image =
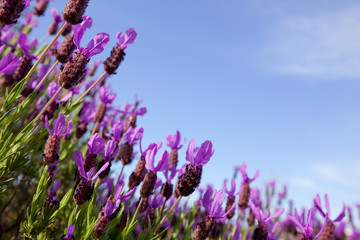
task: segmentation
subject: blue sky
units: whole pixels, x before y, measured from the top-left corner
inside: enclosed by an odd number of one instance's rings
[[[189,140],[195,137],[197,145],[208,139],[214,143],[215,154],[204,170],[202,183],[209,182],[219,188],[224,178],[232,176],[234,166],[239,166],[244,160],[247,164],[250,176],[260,169],[260,177],[254,185],[262,187],[263,183],[275,179],[280,184],[289,184],[289,197],[294,199],[298,206],[310,206],[314,195],[328,193],[331,205],[338,210],[343,202],[351,204],[360,199],[360,162],[360,17],[360,3],[353,1],[286,1],[275,0],[237,1],[233,0],[223,1],[128,1],[100,0],[91,2],[86,13],[94,19],[93,28],[86,33],[83,45],[97,32],[108,32],[111,36],[110,43],[100,57],[105,60],[116,40],[115,34],[132,26],[139,34],[137,41],[126,49],[127,55],[117,74],[109,80],[118,96],[116,103],[119,107],[126,101],[133,101],[136,93],[148,110],[147,114],[137,122],[145,128],[144,145],[161,140],[165,141],[165,136],[178,130]],[[42,37],[51,20],[48,16],[39,20],[39,28],[33,33]],[[61,12],[66,1],[51,2],[50,7],[56,6]],[[185,162],[185,148],[180,153],[181,163]],[[133,168],[127,168],[125,173],[130,174]]]

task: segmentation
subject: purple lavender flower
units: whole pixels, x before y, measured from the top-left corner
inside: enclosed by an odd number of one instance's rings
[[[92,181],[96,179],[99,175],[102,172],[108,167],[109,163],[107,162],[99,169],[97,173],[94,174],[95,168],[91,168],[88,172],[85,173],[84,166],[84,160],[82,155],[80,151],[74,151],[73,156],[73,158],[77,166],[81,177],[80,181],[75,190],[73,195],[74,199],[77,205],[81,205],[85,203],[86,201],[90,200],[91,196],[92,195],[94,186],[93,187]]]
[[[225,178],[223,185],[223,188],[228,195],[228,197],[226,205],[226,211],[230,211],[229,210],[235,202],[235,196],[236,184],[235,179],[232,179],[231,182],[231,187],[230,191],[227,190],[226,183],[227,182]],[[228,219],[230,219],[235,215],[235,211],[231,211],[227,216]]]
[[[130,28],[125,31],[125,35],[122,36],[122,32],[118,32],[116,35],[116,37],[118,40],[117,45],[121,47],[124,51],[127,47],[127,46],[133,43],[134,43],[137,38],[137,34],[135,30],[132,28]]]
[[[315,209],[311,208],[308,210],[307,217],[307,221],[305,224],[305,215],[301,216],[300,216],[297,214],[295,214],[295,217],[291,215],[288,215],[288,219],[300,230],[303,235],[303,239],[306,240],[310,240],[317,239],[323,231],[326,224],[325,223],[317,235],[316,233],[316,235],[313,237],[313,226],[314,214],[314,210]]]
[[[206,164],[210,159],[214,152],[214,148],[212,146],[212,142],[208,140],[203,143],[202,144],[200,148],[198,147],[194,148],[195,144],[195,139],[193,138],[189,143],[189,145],[186,154],[186,160],[190,162],[190,164],[194,166],[194,167],[198,166],[202,166]]]
[[[123,201],[127,201],[129,200],[136,189],[137,188],[135,188],[121,196],[121,192],[124,184],[123,182],[119,182],[115,188],[114,197],[114,199],[108,198],[107,202],[104,208],[104,213],[98,221],[95,226],[93,230],[95,237],[98,238],[104,236],[107,230],[110,220],[116,217],[116,216],[119,211],[119,207],[121,202]]]
[[[259,170],[257,171],[252,179],[249,178],[247,174],[247,167],[245,162],[243,162],[243,163],[239,169],[239,171],[242,175],[242,181],[243,179],[242,186],[242,187],[240,191],[240,195],[239,199],[238,204],[241,209],[245,209],[247,208],[250,196],[250,183],[258,178],[259,174]]]
[[[193,240],[204,240],[209,236],[211,232],[214,227],[216,219],[225,219],[228,214],[235,209],[235,202],[230,210],[225,213],[221,206],[225,195],[225,191],[223,190],[218,191],[208,188],[203,197],[200,201],[201,205],[206,209],[207,215],[201,222],[196,225],[193,236]]]
[[[258,208],[250,201],[249,205],[255,217],[258,221],[258,224],[253,234],[254,239],[260,239],[258,238],[263,236],[267,237],[268,236],[268,232],[267,229],[271,222],[271,220],[276,218],[280,216],[285,210],[284,208],[277,211],[272,215],[270,217],[270,214],[264,214],[262,210],[259,208]]]
[[[156,173],[162,169],[164,164],[168,159],[169,155],[167,151],[165,151],[161,154],[160,159],[157,166],[155,168],[154,164],[155,156],[158,150],[157,146],[155,145],[152,149],[147,149],[145,157],[146,162],[145,166],[148,171],[145,176],[141,187],[140,192],[141,197],[145,198],[149,197],[149,196],[152,192],[156,183],[157,177]]]
[[[58,118],[53,121],[53,131],[50,130],[48,118],[46,116],[45,119],[45,126],[51,135],[52,136],[56,136],[61,137],[67,135],[71,133],[72,121],[71,119],[67,125],[66,124],[66,117],[65,115],[61,113]]]
[[[121,140],[122,135],[123,131],[123,127],[124,127],[122,122],[120,118],[119,120],[114,123],[111,128],[112,130],[112,139],[118,142]]]
[[[72,240],[74,239],[73,235],[75,227],[75,225],[73,225],[69,224],[67,231],[66,236],[64,234],[61,238],[61,240]]]
[[[114,100],[116,98],[116,94],[110,94],[108,88],[104,86],[102,86],[99,91],[100,99],[103,103],[107,104],[111,104]]]
[[[35,46],[39,43],[35,37],[34,40],[28,43],[27,35],[23,33],[20,33],[19,35],[18,44],[23,51],[24,55],[32,59],[38,59],[35,57],[30,55],[29,51]]]
[[[345,212],[346,208],[345,203],[343,203],[343,207],[341,212],[340,213],[334,220],[330,220],[330,208],[327,194],[326,193],[324,197],[325,199],[325,207],[327,211],[326,215],[322,208],[321,204],[321,200],[319,195],[318,193],[314,200],[314,204],[316,208],[319,212],[322,217],[326,218],[326,216],[328,217],[330,221],[335,222],[340,222],[345,216]]]
[[[171,170],[172,168],[172,166],[175,165],[174,167],[176,168],[177,167],[178,159],[178,151],[185,143],[185,138],[183,144],[179,145],[180,143],[181,135],[179,131],[177,131],[177,133],[173,135],[167,135],[167,145],[172,149],[170,153],[169,160],[169,165]]]

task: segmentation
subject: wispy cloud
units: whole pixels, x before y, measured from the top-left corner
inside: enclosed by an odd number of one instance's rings
[[[329,79],[336,78],[355,78],[360,77],[360,20],[359,15],[360,9],[360,5],[358,4],[335,9],[327,10],[318,9],[310,14],[286,15],[281,19],[275,23],[271,23],[267,33],[270,38],[270,43],[265,44],[264,50],[265,54],[271,61],[271,70],[284,74],[288,74]]]

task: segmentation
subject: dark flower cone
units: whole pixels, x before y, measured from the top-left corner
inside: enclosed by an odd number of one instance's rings
[[[69,89],[77,85],[82,78],[86,70],[86,66],[88,61],[87,57],[82,54],[83,53],[78,53],[66,63],[64,68],[60,74],[59,78],[59,82],[62,87],[66,89]]]
[[[23,95],[19,98],[19,102],[21,102],[25,100],[33,91],[34,90],[27,87],[26,87],[22,90],[21,95]]]
[[[176,199],[177,198],[180,196],[180,193],[178,189],[178,185],[179,181],[177,181],[175,187],[173,195]]]
[[[11,24],[16,23],[18,18],[19,18],[22,11],[24,10],[25,4],[24,0],[0,0],[0,23],[6,24],[7,25]]]
[[[122,146],[122,148],[121,161],[123,165],[127,165],[131,163],[132,162],[133,152],[133,145],[127,142]]]
[[[80,121],[77,123],[75,135],[77,139],[79,139],[86,133],[87,129],[87,124],[81,121]]]
[[[67,25],[67,26],[63,31],[61,35],[64,36],[66,36],[72,32],[72,25],[71,24]]]
[[[53,101],[41,116],[40,119],[43,122],[45,122],[45,116],[47,116],[49,120],[53,118],[59,106],[59,105],[60,104],[55,101]]]
[[[220,236],[223,226],[223,224],[221,222],[217,221],[216,220],[213,228],[211,232],[209,237],[211,238],[209,239],[218,239]]]
[[[172,182],[167,182],[169,181],[165,182],[162,186],[160,194],[163,196],[165,196],[166,200],[167,200],[171,197],[173,190],[173,184],[170,183]]]
[[[60,240],[70,240],[64,235],[62,235]],[[72,235],[71,240],[75,240],[74,235],[73,237]]]
[[[149,171],[145,176],[141,187],[140,190],[140,194],[142,198],[146,198],[150,196],[151,195],[153,190],[156,183],[157,177],[156,173],[152,171]]]
[[[241,209],[246,209],[248,206],[248,204],[250,196],[250,188],[249,183],[244,182],[243,185],[243,187],[239,197],[239,201],[238,204]]]
[[[111,162],[110,160],[108,167],[103,171],[99,174],[99,178],[102,179],[103,179],[108,176],[111,169]],[[98,166],[98,170],[102,168],[101,167],[108,161],[105,161],[103,158],[99,163]]]
[[[319,240],[333,240],[335,237],[335,226],[332,221],[328,221],[323,231],[320,235],[318,239]]]
[[[95,114],[94,121],[97,122],[101,122],[104,118],[106,111],[106,103],[101,102],[98,107]]]
[[[43,205],[43,208],[46,208],[50,210],[54,208],[55,209],[57,210],[59,207],[60,202],[59,201],[54,199],[50,196],[50,197],[47,196]]]
[[[117,46],[113,48],[110,55],[106,60],[104,63],[104,70],[109,74],[114,74],[117,69],[121,63],[124,59],[125,53],[122,48],[118,45]]]
[[[229,196],[227,200],[226,207],[226,208],[225,212],[229,211],[233,205],[235,201],[235,197]],[[235,210],[234,210],[228,214],[227,217],[229,219],[231,219],[235,214]]]
[[[149,221],[150,219],[150,225],[152,226],[155,220],[156,214],[155,215],[155,210],[154,208],[150,208],[145,216],[143,223],[143,229],[148,229]]]
[[[83,16],[88,5],[89,0],[69,0],[65,7],[63,11],[63,18],[65,21],[74,25],[81,23],[83,21],[82,16]]]
[[[147,172],[146,168],[145,167],[146,162],[144,158],[142,157],[141,157],[138,162],[135,168],[134,173],[133,171],[129,178],[128,185],[129,189],[133,189],[134,187],[139,185],[143,180]]]
[[[253,233],[252,240],[267,240],[268,238],[267,226],[261,222],[258,222],[258,224]]]
[[[97,162],[96,154],[90,154],[86,155],[84,162],[84,168],[85,172],[87,172],[92,168],[96,166]]]
[[[134,128],[135,128],[136,124],[136,118],[137,118],[135,114],[131,114],[128,118],[125,124],[125,126],[123,130],[123,134],[124,133],[130,128],[130,126]]]
[[[215,222],[210,216],[207,216],[199,223],[197,225],[194,232],[192,239],[195,240],[205,240],[209,237],[212,230],[214,226]]]
[[[87,181],[87,180],[83,178],[82,177],[80,181],[77,185],[73,195],[75,203],[78,205],[81,205],[85,203],[90,200],[94,189],[94,186],[91,181]]]
[[[140,200],[138,201],[136,205],[138,208],[140,213],[142,213],[146,211],[148,207],[148,197],[144,198],[142,198],[143,200],[142,199],[141,204],[139,207]]]
[[[47,0],[41,0],[37,2],[34,8],[33,13],[36,16],[42,16],[47,8],[48,4],[49,1]]]
[[[199,165],[195,167],[191,164],[188,164],[182,176],[178,179],[177,186],[178,191],[181,196],[188,196],[193,193],[200,183],[202,171],[202,166]]]
[[[96,224],[93,231],[95,238],[100,238],[105,235],[106,231],[107,231],[110,220],[108,216],[104,215],[104,216],[100,218],[98,222]]]
[[[51,165],[49,165],[48,169],[48,173],[47,178],[48,180],[47,185],[49,188],[52,182],[53,182],[53,178],[56,168],[56,166]]]
[[[76,46],[73,41],[73,34],[68,34],[58,48],[55,53],[56,59],[61,63],[67,63],[70,58],[72,53],[73,53],[76,48]],[[56,34],[56,31],[55,32]]]
[[[88,71],[88,75],[91,77],[93,77],[95,75],[97,68],[97,66],[95,65]]]
[[[14,72],[12,75],[13,80],[16,82],[18,82],[24,78],[27,74],[30,69],[31,69],[32,65],[32,61],[29,57],[25,56],[24,55],[21,59],[20,65],[19,66]]]
[[[55,21],[53,21],[50,25],[48,29],[48,34],[51,35],[55,35],[57,33],[58,29],[59,22]]]
[[[120,223],[119,221],[118,228],[119,232],[122,232],[125,227],[126,227],[127,221],[127,213],[125,212],[123,212],[120,218]]]
[[[169,170],[171,171],[174,164],[176,165],[174,166],[176,169],[178,162],[178,150],[176,149],[172,149],[169,156]]]
[[[255,216],[252,210],[250,208],[249,214],[247,220],[247,222],[249,226],[253,226],[255,222]]]
[[[14,80],[12,76],[13,75],[9,75],[5,74],[1,77],[0,81],[0,85],[4,87],[7,87],[13,84]]]
[[[45,164],[51,164],[55,162],[55,161],[59,159],[59,154],[58,156],[60,145],[60,140],[58,136],[56,135],[50,135],[47,140],[45,146],[43,157]]]

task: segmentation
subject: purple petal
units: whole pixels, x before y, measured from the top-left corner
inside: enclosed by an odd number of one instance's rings
[[[0,60],[0,73],[11,74],[17,69],[20,64],[21,60],[14,54],[12,53],[8,53],[7,55]]]
[[[26,44],[27,39],[27,35],[23,33],[20,33],[18,40],[18,43],[21,48],[23,51],[25,56],[29,56],[29,48]]]
[[[301,223],[294,217],[290,215],[288,215],[288,219],[297,227],[298,227],[301,232],[304,233],[305,233],[305,230]]]
[[[121,197],[120,196],[120,201],[128,201],[136,190],[137,187],[134,187],[133,189],[127,192]]]
[[[159,207],[165,202],[166,198],[166,197],[159,194],[157,194],[154,198],[151,205],[152,205],[153,208],[157,208]]]
[[[164,163],[168,161],[169,157],[169,153],[166,151],[165,151],[161,154],[160,159],[157,166],[154,168],[154,172],[156,172],[163,168]]]
[[[109,163],[110,162],[106,162],[101,168],[91,179],[91,180],[95,180],[101,172],[102,172],[108,167]]]
[[[101,136],[97,133],[93,135],[87,142],[88,149],[90,150],[91,154],[98,154],[104,150],[105,146],[105,139],[101,138]]]
[[[201,198],[201,203],[202,205],[205,209],[208,214],[210,214],[211,208],[211,204],[210,197],[211,199],[212,190],[211,188],[207,188],[207,189],[202,199]]]
[[[325,206],[327,210],[327,214],[330,218],[331,215],[330,214],[330,209],[329,202],[327,194],[326,193],[324,199],[325,197]]]
[[[67,230],[67,234],[66,235],[68,239],[72,239],[73,234],[75,227],[75,225],[72,226],[70,223]]]
[[[73,96],[73,92],[72,91],[68,91],[68,93],[67,93],[61,98],[59,102],[65,103],[68,102],[69,99]]]
[[[73,131],[71,129],[72,127],[72,120],[70,120],[64,130],[61,134],[58,135],[61,137],[69,134]]]
[[[344,218],[346,214],[345,213],[346,207],[344,203],[343,202],[343,206],[342,210],[336,219],[333,220],[333,222],[339,222]]]
[[[49,116],[45,115],[45,126],[51,135],[55,134],[50,130],[49,124],[48,117]]]
[[[121,196],[121,192],[123,188],[124,184],[124,182],[119,182],[116,186],[114,192],[114,199],[116,200],[120,198]]]
[[[148,148],[146,151],[145,159],[146,161],[145,167],[149,170],[154,171],[154,159],[158,149],[157,149],[156,145],[152,145],[154,146],[150,149]]]
[[[116,211],[117,207],[116,209],[115,205],[116,204],[111,201],[111,197],[109,197],[106,203],[105,208],[105,213],[108,217],[109,216]]]
[[[319,194],[317,194],[314,200],[314,204],[316,208],[320,213],[324,218],[326,214],[323,212],[321,205],[321,200]]]
[[[283,214],[283,213],[285,210],[285,208],[281,209],[277,211],[272,215],[269,217],[265,219],[265,223],[269,222],[269,221],[278,217]]]
[[[72,26],[73,33],[74,35],[73,40],[78,49],[81,49],[81,45],[80,44],[86,30],[86,29],[91,28],[92,24],[92,20],[91,17],[87,16],[83,16],[83,22],[79,24]]]
[[[114,152],[116,149],[116,147],[118,151],[119,149],[117,147],[117,143],[113,140],[109,140],[106,145],[105,150],[105,158],[109,160],[112,159],[113,155],[115,155],[117,152],[116,150],[116,153]]]
[[[58,118],[53,121],[53,130],[54,134],[60,135],[61,131],[65,125],[66,123],[66,117],[65,115],[61,113]]]
[[[194,138],[190,140],[187,151],[186,152],[186,160],[190,162],[193,166],[195,164],[194,159],[194,150],[195,142],[195,138]]]
[[[259,211],[259,210],[254,204],[252,201],[249,201],[249,206],[251,209],[256,219],[258,219],[260,222],[263,218],[263,217]]]
[[[147,109],[144,107],[139,108],[135,113],[137,116],[143,116],[145,113],[146,115]]]
[[[199,165],[205,165],[210,159],[214,152],[214,148],[212,146],[212,142],[208,140],[203,143],[202,144],[199,150],[195,161],[198,162]]]
[[[73,152],[73,158],[75,162],[78,167],[79,172],[82,177],[87,179],[87,176],[86,176],[83,163],[84,161],[82,154],[80,151],[77,150]]]
[[[95,35],[94,39],[91,40],[86,47],[87,51],[85,54],[86,57],[91,58],[91,57],[100,53],[104,50],[104,48],[108,43],[110,39],[109,34],[105,33],[99,33]]]
[[[48,87],[47,90],[47,94],[49,98],[52,98],[60,87],[60,85],[59,85],[55,82],[51,82]],[[62,91],[62,89],[56,98],[57,99],[61,93]]]
[[[217,213],[219,208],[221,208],[221,205],[223,201],[224,197],[224,192],[225,191],[221,190],[217,192],[216,192],[214,197],[213,198],[211,202],[211,206],[209,215],[216,217],[216,213]]]

